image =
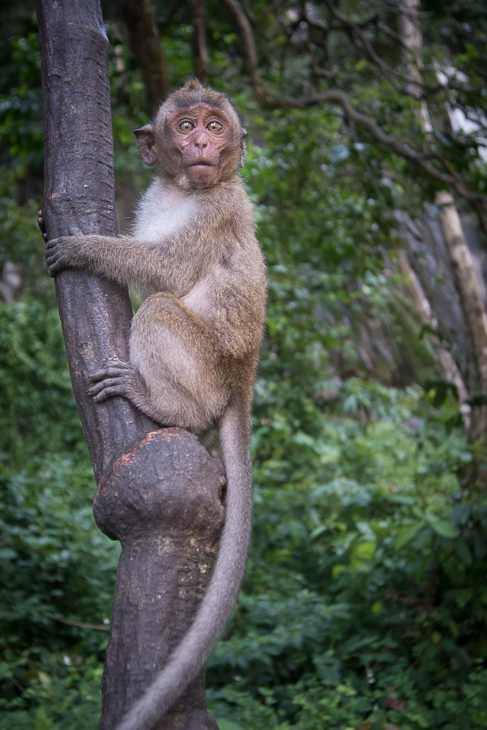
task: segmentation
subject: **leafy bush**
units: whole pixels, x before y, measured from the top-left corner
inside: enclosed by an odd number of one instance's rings
[[[487,592],[479,582],[487,567],[487,504],[484,496],[463,495],[457,476],[472,459],[471,451],[459,433],[447,434],[418,388],[401,392],[356,380],[347,382],[337,394],[334,417],[323,413],[321,435],[312,438],[302,433],[283,433],[281,424],[275,421],[256,432],[257,459],[254,540],[245,590],[229,635],[218,646],[209,665],[214,710],[232,718],[244,728],[369,728],[369,723],[406,730],[435,727],[453,730],[484,725],[487,717],[485,624],[487,620]],[[272,443],[279,456],[258,462],[259,444],[265,450]]]
[[[96,727],[100,708],[100,685],[107,634],[75,625],[88,622],[108,629],[118,551],[118,547],[99,532],[90,513],[95,484],[72,393],[57,311],[34,301],[23,301],[10,305],[0,305],[0,371],[3,388],[0,394],[0,566],[3,588],[0,598],[0,712],[2,728],[42,730],[64,724],[79,730]]]

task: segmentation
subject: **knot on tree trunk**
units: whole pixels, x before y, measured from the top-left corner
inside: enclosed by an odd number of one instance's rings
[[[103,684],[104,703],[100,730],[112,730],[133,703],[151,683],[156,673],[163,668],[170,654],[180,642],[196,614],[212,575],[225,513],[222,499],[225,477],[221,462],[211,458],[195,436],[181,429],[170,428],[151,432],[134,448],[117,459],[106,476],[101,479],[94,500],[94,514],[98,527],[112,539],[119,539],[122,545]],[[158,726],[156,730],[217,730],[216,722],[206,714],[203,672],[189,686]]]

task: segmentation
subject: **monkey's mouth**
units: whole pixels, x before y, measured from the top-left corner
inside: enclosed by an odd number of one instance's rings
[[[189,167],[193,168],[198,167],[211,167],[216,166],[212,163],[207,161],[198,161],[189,165]]]

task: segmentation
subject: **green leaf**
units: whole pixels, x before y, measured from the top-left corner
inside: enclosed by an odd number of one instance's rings
[[[426,526],[423,521],[419,521],[407,529],[400,532],[396,541],[395,546],[396,551],[400,549],[407,543],[414,538],[418,531],[422,528]]]
[[[436,533],[443,537],[448,538],[454,538],[458,537],[458,530],[449,523],[436,517],[437,516],[427,513],[425,517],[428,523]]]

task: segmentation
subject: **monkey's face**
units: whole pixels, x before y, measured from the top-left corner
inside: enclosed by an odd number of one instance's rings
[[[173,171],[176,182],[185,189],[198,189],[210,187],[231,176],[238,166],[238,150],[239,140],[228,117],[221,110],[200,102],[187,109],[178,110],[166,116],[164,140],[165,156],[165,172]]]

